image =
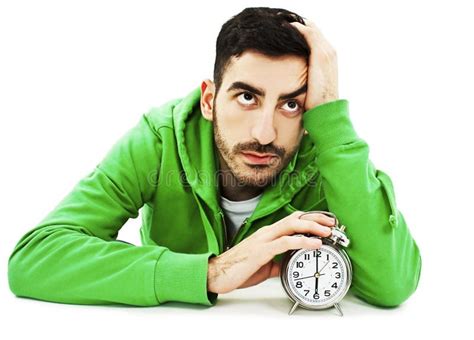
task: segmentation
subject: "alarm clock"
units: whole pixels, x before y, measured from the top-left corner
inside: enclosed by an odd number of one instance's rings
[[[305,309],[312,310],[328,309],[334,306],[340,316],[344,316],[339,303],[349,290],[352,280],[352,265],[349,257],[342,247],[347,247],[350,242],[344,232],[346,227],[341,225],[333,213],[326,211],[309,211],[302,214],[299,218],[307,214],[320,213],[324,214],[335,219],[335,225],[331,228],[332,234],[327,237],[322,237],[312,234],[297,234],[296,236],[316,237],[322,240],[322,246],[318,249],[296,249],[286,252],[283,256],[280,273],[281,282],[285,292],[294,304],[290,310],[289,315],[299,306]]]

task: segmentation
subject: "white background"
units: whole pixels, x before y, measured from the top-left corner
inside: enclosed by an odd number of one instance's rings
[[[299,337],[338,336],[398,338],[402,336],[473,336],[468,324],[472,305],[473,179],[472,152],[473,37],[472,10],[467,2],[455,1],[271,1],[198,2],[84,1],[2,1],[0,7],[0,119],[1,175],[0,300],[1,318],[0,339],[12,339],[30,335],[41,338],[83,338],[88,335],[137,336],[158,339],[179,334],[217,338],[263,336]],[[215,41],[223,23],[246,7],[265,6],[286,8],[314,21],[338,53],[340,96],[349,100],[351,117],[357,132],[370,145],[370,158],[378,168],[388,173],[394,183],[397,202],[422,253],[423,268],[418,291],[398,309],[378,309],[349,296],[343,301],[344,318],[337,317],[333,311],[315,312],[300,310],[288,318],[289,303],[275,280],[220,296],[218,304],[213,307],[174,303],[148,308],[67,305],[17,298],[8,290],[7,259],[20,237],[38,223],[78,181],[95,167],[115,141],[137,122],[141,114],[167,100],[184,96],[212,74],[215,55]],[[140,218],[128,221],[120,232],[119,238],[139,245]]]

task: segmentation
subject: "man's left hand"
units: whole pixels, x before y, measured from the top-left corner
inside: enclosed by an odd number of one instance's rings
[[[335,49],[329,44],[320,31],[313,22],[309,20],[305,20],[305,25],[298,22],[289,23],[293,26],[303,35],[311,50],[308,66],[307,92],[305,102],[305,111],[327,102],[333,101],[338,99],[338,75],[337,58]]]

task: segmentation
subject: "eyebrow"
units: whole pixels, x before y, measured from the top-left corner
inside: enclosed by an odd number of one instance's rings
[[[227,90],[227,92],[238,90],[240,89],[245,90],[258,95],[261,96],[265,96],[265,91],[264,91],[249,84],[241,81],[237,81],[232,83],[230,87]],[[300,88],[290,93],[280,95],[278,99],[279,100],[291,99],[303,93],[306,93],[307,89],[307,83]]]

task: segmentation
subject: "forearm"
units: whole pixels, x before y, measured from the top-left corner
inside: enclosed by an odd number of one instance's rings
[[[334,212],[342,224],[347,226],[346,232],[352,243],[346,250],[351,259],[354,271],[352,289],[355,294],[372,304],[391,306],[400,304],[414,292],[418,283],[421,267],[421,258],[418,246],[412,237],[401,213],[396,206],[393,186],[388,175],[375,168],[369,158],[369,148],[366,142],[357,136],[349,119],[347,102],[337,101],[310,111],[306,119],[307,129],[318,145],[317,163],[320,170],[323,190],[330,211]]]
[[[111,304],[116,303],[143,306],[153,306],[169,301],[177,301],[213,305],[217,296],[206,293],[206,276],[209,253],[199,254],[189,254],[172,252],[168,248],[157,246],[138,246],[116,241],[107,241],[85,234],[83,228],[60,226],[47,226],[38,229],[23,238],[16,247],[9,260],[8,273],[10,288],[15,295],[62,303],[85,304]]]
[[[155,265],[163,249],[151,247],[139,247],[121,242],[107,241],[86,235],[78,228],[54,226],[41,228],[32,233],[18,244],[9,259],[8,273],[10,288],[15,295],[49,301],[79,304],[103,304],[120,303],[147,306],[158,304],[154,288],[154,271]]]

